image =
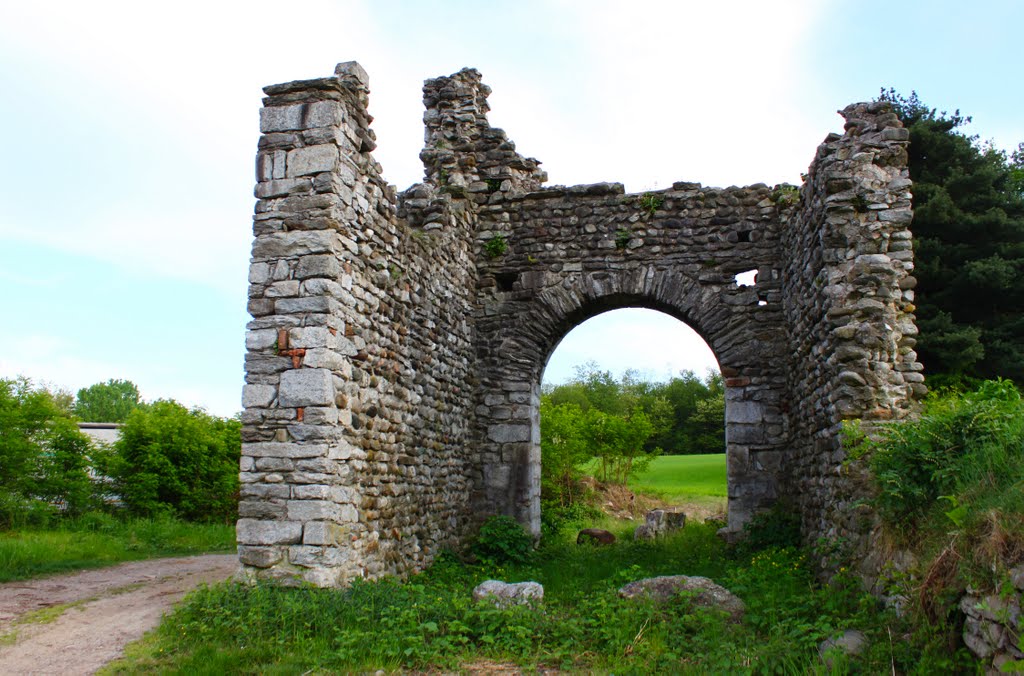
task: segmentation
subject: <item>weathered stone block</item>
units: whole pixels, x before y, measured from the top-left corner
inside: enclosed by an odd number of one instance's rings
[[[294,565],[305,567],[335,567],[343,565],[348,559],[348,553],[336,547],[324,547],[318,546],[296,545],[289,548],[289,561]]]
[[[302,531],[302,524],[297,521],[269,520],[261,520],[241,518],[237,523],[236,531],[239,544],[252,545],[295,544],[301,541]]]
[[[531,440],[531,426],[523,424],[499,424],[497,425],[491,425],[488,429],[488,438],[492,441],[499,443],[520,442]]]
[[[261,330],[251,330],[246,332],[245,343],[247,349],[253,351],[264,350],[273,346],[277,340],[277,330],[273,329],[263,329]]]
[[[296,278],[300,280],[310,278],[319,277],[337,279],[341,274],[343,269],[336,255],[317,255],[315,256],[305,256],[300,260],[296,269]]]
[[[326,253],[334,251],[338,241],[336,232],[330,231],[293,231],[289,232],[272,233],[259,236],[256,240],[253,247],[253,258],[260,259],[268,259],[303,256],[310,254]]]
[[[270,406],[276,395],[276,388],[271,385],[257,385],[247,384],[243,388],[242,404],[244,408],[258,407],[259,408]]]
[[[332,405],[335,398],[335,390],[332,376],[329,370],[319,368],[303,368],[286,371],[281,374],[278,398],[281,407],[325,406]]]
[[[325,456],[329,447],[325,444],[304,444],[284,442],[249,442],[242,444],[242,455],[254,457],[306,458],[312,458]]]
[[[307,545],[330,546],[344,542],[345,537],[346,527],[341,526],[329,522],[319,521],[305,523],[303,534],[303,544]]]
[[[337,167],[339,160],[338,148],[333,145],[317,145],[289,151],[287,155],[287,177],[295,177],[333,171]]]
[[[293,500],[288,502],[288,519],[305,522],[326,520],[336,522],[355,522],[358,518],[358,514],[353,506],[349,504],[340,504],[327,500]]]
[[[259,182],[255,190],[255,196],[260,199],[266,199],[290,195],[307,193],[313,190],[313,186],[312,181],[307,178],[285,178]]]
[[[764,412],[763,407],[759,402],[743,401],[734,401],[727,404],[726,409],[726,418],[727,422],[754,424],[762,422],[764,418]]]
[[[307,106],[301,103],[289,106],[264,107],[260,111],[260,131],[265,133],[303,129],[302,120]]]
[[[339,370],[345,367],[348,361],[343,355],[334,350],[323,348],[315,348],[307,350],[304,360],[304,364],[311,368],[318,368],[332,370]],[[348,354],[355,355],[356,351],[353,345]]]
[[[282,550],[278,547],[248,546],[238,546],[239,559],[242,564],[260,568],[269,568],[282,560],[283,556]]]

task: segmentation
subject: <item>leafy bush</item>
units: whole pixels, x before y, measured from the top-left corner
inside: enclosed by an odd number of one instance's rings
[[[604,513],[599,508],[582,501],[576,501],[566,506],[554,501],[542,501],[541,510],[541,526],[542,540],[547,541],[569,531],[575,532],[604,517]]]
[[[533,542],[532,538],[519,523],[509,516],[497,515],[489,518],[485,521],[471,547],[472,551],[480,560],[495,564],[521,564],[527,562],[533,554]]]
[[[867,455],[878,489],[875,504],[888,524],[913,531],[923,517],[940,512],[956,525],[961,524],[969,512],[994,496],[1009,497],[1020,490],[1019,483],[1024,477],[1024,405],[1019,392],[1010,381],[986,381],[974,391],[963,394],[941,393],[929,398],[920,420],[883,427],[876,441],[863,438],[853,451],[854,455]]]
[[[848,434],[853,442],[852,456],[866,459],[874,475],[876,494],[872,501],[882,518],[885,534],[897,541],[897,548],[911,549],[919,563],[892,578],[893,593],[909,599],[908,614],[916,618],[917,630],[946,635],[952,645],[959,641],[959,599],[968,587],[987,594],[1011,588],[1009,570],[1024,560],[1024,402],[1015,386],[1007,380],[983,382],[975,391],[964,393],[940,392],[927,398],[924,413],[918,420],[886,425],[870,437]]]
[[[213,417],[198,409],[189,410],[177,402],[161,400],[134,410],[127,418],[109,461],[108,473],[114,480],[114,488],[131,514],[146,517],[166,514],[192,521],[232,521],[237,513],[238,467],[240,452],[240,422]]]
[[[65,417],[58,417],[53,420],[46,434],[43,452],[39,459],[34,486],[34,494],[41,499],[60,507],[65,516],[76,516],[99,506],[100,502],[99,494],[100,487],[89,473],[97,451],[88,437],[80,432],[75,422]]]
[[[96,505],[96,487],[88,472],[92,460],[93,448],[88,438],[78,430],[74,421],[58,397],[46,389],[34,386],[27,378],[13,380],[0,379],[0,527],[45,523],[61,512],[72,517]]]

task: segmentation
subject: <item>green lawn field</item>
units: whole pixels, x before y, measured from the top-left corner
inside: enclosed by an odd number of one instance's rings
[[[671,503],[698,502],[721,502],[727,495],[725,454],[704,454],[702,455],[666,455],[655,458],[644,472],[630,479],[628,485],[633,491],[656,495]]]

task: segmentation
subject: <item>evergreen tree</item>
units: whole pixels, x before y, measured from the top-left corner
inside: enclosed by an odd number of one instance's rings
[[[920,331],[917,349],[932,386],[1003,376],[1024,384],[1024,178],[1024,144],[1008,158],[1005,153],[958,130],[971,119],[957,111],[950,115],[925,106],[913,92],[908,99],[891,90],[882,92],[880,99],[891,102],[905,127],[910,130],[909,170],[913,185],[914,219],[911,227],[915,238],[917,320]]]

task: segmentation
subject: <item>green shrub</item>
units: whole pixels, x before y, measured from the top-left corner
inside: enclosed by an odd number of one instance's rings
[[[488,258],[497,258],[503,256],[509,249],[508,241],[504,235],[496,234],[484,242],[484,251]]]
[[[81,433],[57,394],[33,385],[27,378],[13,380],[0,379],[0,529],[24,525],[43,525],[60,514],[75,516],[93,507],[97,501],[97,487],[89,473],[94,449],[88,437]]]
[[[560,535],[571,531],[575,532],[603,518],[604,514],[600,509],[583,501],[575,501],[563,507],[558,501],[542,501],[541,510],[541,526],[542,540],[547,541]]]
[[[90,475],[90,468],[96,452],[89,438],[79,430],[76,424],[68,418],[61,417],[53,420],[45,436],[44,450],[39,459],[34,487],[34,496],[59,507],[64,515],[74,517],[99,506],[99,485]]]
[[[136,409],[128,416],[110,459],[108,473],[114,480],[114,490],[132,515],[146,516],[170,515],[187,520],[229,522],[237,516],[238,471],[240,449],[240,422],[213,417],[198,409],[189,410],[177,402],[161,400]]]
[[[875,440],[863,439],[851,450],[854,456],[867,456],[879,491],[874,503],[887,523],[899,529],[913,531],[924,517],[940,512],[954,525],[960,525],[977,506],[995,496],[1012,497],[1024,475],[1024,405],[1019,392],[1009,380],[985,381],[975,391],[962,394],[944,392],[927,399],[925,411],[918,421],[884,426]]]
[[[490,517],[485,521],[471,547],[474,554],[482,561],[500,565],[509,563],[520,564],[527,562],[533,554],[533,539],[514,518],[507,516],[499,515]]]

